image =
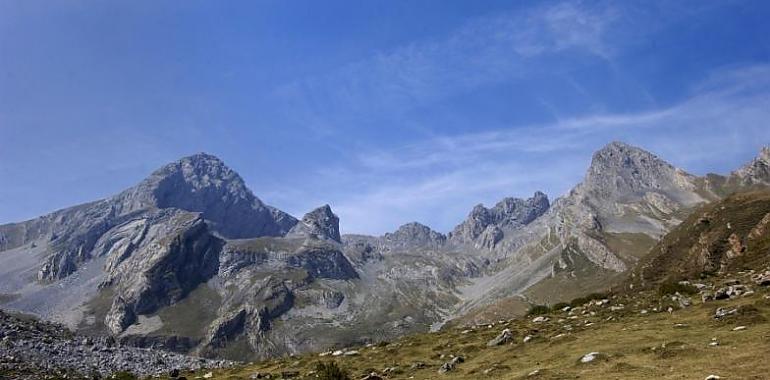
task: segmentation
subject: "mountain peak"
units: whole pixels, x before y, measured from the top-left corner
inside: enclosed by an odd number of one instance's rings
[[[631,194],[653,190],[664,190],[668,188],[678,188],[684,186],[690,186],[685,182],[692,176],[645,150],[622,142],[615,141],[605,146],[594,154],[584,182],[588,189],[608,196],[624,194]]]
[[[733,181],[737,181],[743,185],[770,184],[770,146],[764,146],[760,151],[758,155],[748,163],[732,173],[730,179]]]
[[[198,153],[167,164],[155,171],[138,185],[121,193],[116,197],[123,212],[147,208],[174,208],[203,213],[204,218],[211,223],[216,231],[228,238],[246,238],[262,236],[279,236],[284,234],[296,223],[296,219],[278,210],[266,205],[252,193],[238,173],[231,169],[218,157],[205,153]]]
[[[620,141],[614,141],[607,144],[593,154],[592,159],[592,165],[613,161],[620,161],[636,157],[648,158],[663,162],[658,157],[643,149]]]
[[[178,162],[184,161],[197,162],[216,162],[220,163],[224,165],[224,162],[218,156],[205,152],[199,152],[180,158]]]
[[[762,148],[758,157],[758,159],[766,163],[770,164],[770,145],[767,145]]]
[[[309,212],[302,218],[301,222],[294,226],[290,232],[290,235],[299,236],[313,236],[325,240],[332,240],[337,242],[341,242],[339,227],[339,218],[333,212],[330,205],[326,204]]]
[[[386,233],[382,238],[390,247],[399,249],[423,247],[437,247],[443,245],[446,241],[446,236],[433,230],[429,227],[423,224],[416,222],[410,222],[401,226],[395,231],[391,233]]]

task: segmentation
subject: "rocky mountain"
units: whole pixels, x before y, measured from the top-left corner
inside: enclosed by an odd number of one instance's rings
[[[584,180],[568,194],[552,202],[540,191],[528,199],[505,198],[491,208],[475,206],[466,220],[446,235],[412,222],[382,236],[340,235],[339,219],[327,204],[308,213],[300,220],[262,203],[245,185],[241,177],[215,157],[200,153],[162,167],[136,186],[107,199],[69,208],[30,221],[0,226],[0,302],[4,308],[30,313],[71,326],[86,334],[110,335],[125,342],[209,356],[250,359],[387,340],[404,334],[438,328],[448,320],[470,315],[479,316],[489,306],[504,314],[505,306],[558,301],[619,283],[662,235],[681,223],[699,204],[722,197],[731,182],[737,188],[760,186],[766,175],[767,149],[753,162],[728,177],[697,178],[642,149],[615,141],[595,153]]]

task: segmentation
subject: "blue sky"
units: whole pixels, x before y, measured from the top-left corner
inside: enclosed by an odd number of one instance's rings
[[[70,1],[48,2],[4,0],[0,8],[0,222],[19,221],[82,202],[106,197],[138,182],[158,166],[201,150],[217,155],[241,174],[258,197],[297,216],[327,202],[340,217],[344,233],[383,233],[409,221],[419,221],[445,232],[462,220],[476,203],[491,205],[504,196],[527,196],[539,189],[556,198],[581,180],[592,152],[613,139],[641,146],[693,173],[728,172],[756,155],[770,140],[770,1],[501,2],[497,1]]]

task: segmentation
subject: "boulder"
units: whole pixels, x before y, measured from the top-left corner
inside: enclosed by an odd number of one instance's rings
[[[513,339],[513,335],[510,329],[504,329],[501,333],[487,343],[487,346],[490,347],[502,345],[511,342]]]

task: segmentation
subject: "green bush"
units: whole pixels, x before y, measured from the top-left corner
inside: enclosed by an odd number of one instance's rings
[[[547,314],[551,311],[549,307],[545,305],[534,305],[532,306],[531,306],[528,312],[528,315],[532,316],[533,315],[538,315]]]
[[[586,297],[588,301],[595,300],[599,300],[603,299],[610,298],[610,295],[606,293],[591,293]]]
[[[551,307],[554,310],[561,310],[565,308],[570,306],[570,304],[565,302],[560,302],[558,303],[557,303]]]
[[[570,302],[570,306],[574,308],[574,307],[578,307],[590,301],[585,297],[579,297],[574,299]]]
[[[319,362],[316,367],[317,374],[319,379],[324,380],[351,380],[351,379],[347,371],[339,367],[336,362],[331,361],[329,362]]]

